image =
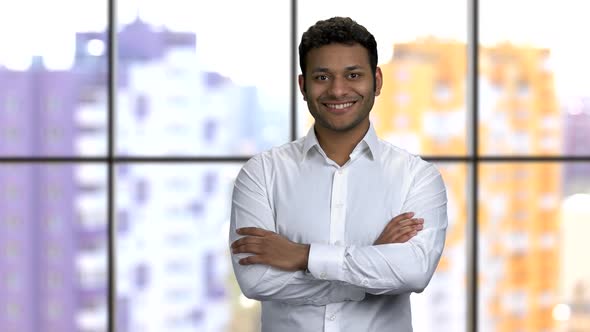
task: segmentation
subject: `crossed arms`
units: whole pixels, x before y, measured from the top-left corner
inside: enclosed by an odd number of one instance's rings
[[[259,300],[281,301],[296,304],[324,305],[337,302],[362,300],[366,293],[382,295],[422,291],[430,281],[442,252],[447,223],[446,210],[446,193],[439,172],[433,167],[426,167],[416,177],[401,210],[414,213],[404,213],[392,219],[372,245],[347,247],[322,244],[305,244],[292,242],[285,237],[274,232],[275,224],[272,211],[268,202],[260,158],[256,157],[248,162],[237,177],[233,194],[229,240],[231,244],[233,267],[242,292],[248,297]],[[237,230],[237,224],[248,226]]]

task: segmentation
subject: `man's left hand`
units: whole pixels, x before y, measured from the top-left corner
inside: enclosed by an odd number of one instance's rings
[[[291,271],[305,270],[307,267],[310,245],[296,243],[289,240],[285,237],[271,231],[253,227],[247,227],[236,230],[236,233],[245,236],[235,241],[231,245],[232,254],[245,253],[253,254],[255,255],[240,259],[239,263],[243,265],[262,264],[272,266],[282,270]]]

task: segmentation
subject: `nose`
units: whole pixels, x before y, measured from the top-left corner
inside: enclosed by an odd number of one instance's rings
[[[339,77],[335,77],[331,82],[330,87],[329,85],[328,93],[333,97],[338,97],[345,96],[348,92],[348,85],[345,79]]]

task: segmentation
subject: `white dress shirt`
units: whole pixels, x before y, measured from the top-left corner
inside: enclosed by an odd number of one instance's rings
[[[393,331],[400,332],[412,331],[410,301],[410,292],[422,292],[431,279],[443,250],[447,225],[446,190],[439,171],[431,164],[378,138],[372,124],[367,133],[351,154],[348,162],[341,167],[327,157],[319,144],[312,127],[305,137],[254,156],[243,167],[236,179],[233,193],[229,244],[240,238],[234,230],[244,227],[257,227],[276,232],[297,243],[310,244],[308,271],[288,272],[264,265],[239,265],[238,260],[251,254],[232,254],[234,272],[243,294],[249,298],[262,301],[262,332],[314,331],[339,332]],[[404,212],[414,212],[416,218],[424,218],[424,229],[406,243],[398,244],[372,245],[392,218]]]

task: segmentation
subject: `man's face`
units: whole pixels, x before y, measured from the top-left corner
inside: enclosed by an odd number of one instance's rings
[[[370,65],[368,51],[359,44],[350,45],[334,43],[313,49],[307,54],[306,76],[305,83],[302,75],[299,76],[299,87],[317,124],[327,129],[339,132],[346,132],[366,121],[374,103],[375,96],[379,95],[382,84],[382,76],[380,68],[377,68],[374,81]]]

